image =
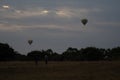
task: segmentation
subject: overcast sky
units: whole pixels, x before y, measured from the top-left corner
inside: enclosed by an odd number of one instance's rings
[[[52,49],[54,51],[60,53],[64,51],[69,47],[79,48],[78,49],[87,47],[92,46],[100,48],[111,48],[115,47],[120,46],[120,9],[119,11],[120,5],[120,0],[0,0],[0,42],[3,43],[7,43],[14,49],[22,54],[26,54],[32,50]],[[85,26],[81,23],[81,19],[82,19],[87,17],[88,21],[88,22]],[[33,45],[29,45],[27,41],[30,39],[34,40],[33,41]]]

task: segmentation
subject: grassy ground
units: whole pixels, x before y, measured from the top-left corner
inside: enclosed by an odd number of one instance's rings
[[[49,62],[47,65],[43,62],[39,62],[38,66],[36,66],[34,62],[0,62],[0,80],[120,80],[120,60],[118,63],[118,61],[116,62]]]

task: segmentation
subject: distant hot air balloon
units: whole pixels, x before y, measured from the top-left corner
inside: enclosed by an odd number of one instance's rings
[[[88,21],[87,19],[82,19],[81,22],[83,25],[86,25]]]
[[[29,45],[31,45],[33,42],[33,40],[28,40]]]

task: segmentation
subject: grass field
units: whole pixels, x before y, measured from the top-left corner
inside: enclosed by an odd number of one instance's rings
[[[49,62],[47,65],[43,62],[38,62],[40,63],[36,66],[34,62],[0,62],[0,80],[120,80],[120,61],[115,62],[115,61],[113,62]]]

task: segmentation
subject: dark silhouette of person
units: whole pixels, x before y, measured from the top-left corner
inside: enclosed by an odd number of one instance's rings
[[[48,57],[49,56],[45,55],[45,64],[48,64]]]
[[[38,65],[38,56],[35,56],[35,64]]]

